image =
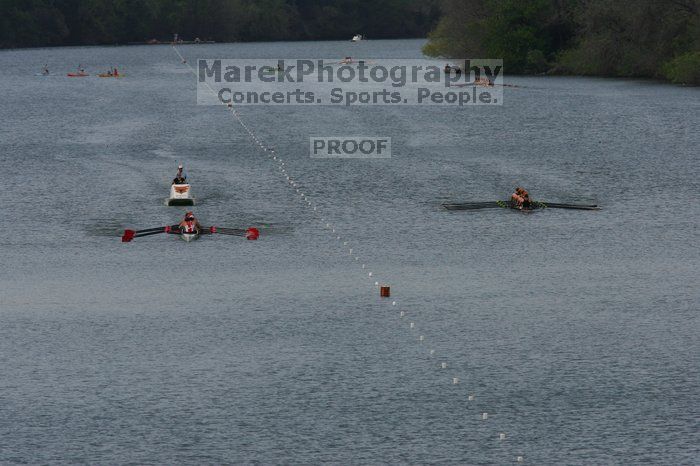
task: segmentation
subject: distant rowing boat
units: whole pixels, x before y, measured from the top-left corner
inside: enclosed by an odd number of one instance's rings
[[[502,208],[519,210],[523,211],[527,211],[550,208],[561,209],[586,210],[601,210],[597,205],[573,204],[555,203],[540,201],[532,201],[528,207],[522,208],[511,201],[488,201],[484,202],[447,203],[441,205],[448,210],[475,210],[493,208]]]

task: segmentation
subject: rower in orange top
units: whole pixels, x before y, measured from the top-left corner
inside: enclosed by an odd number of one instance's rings
[[[193,212],[187,212],[183,221],[179,225],[180,230],[184,233],[197,233],[202,231],[202,227],[198,220],[194,216]]]
[[[526,208],[530,208],[531,204],[529,194],[525,189],[521,187],[517,187],[515,191],[511,196],[511,202],[514,203],[517,208],[521,209]]]
[[[521,193],[522,199],[521,208],[528,209],[531,207],[531,202],[530,200],[528,191],[523,188],[521,188]]]

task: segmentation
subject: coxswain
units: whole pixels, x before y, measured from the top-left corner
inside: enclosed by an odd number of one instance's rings
[[[194,216],[193,212],[187,212],[183,220],[179,225],[180,231],[184,233],[198,233],[202,231],[202,227],[198,220]]]
[[[183,172],[183,165],[179,164],[177,173],[175,178],[173,179],[172,184],[187,184],[186,177]]]

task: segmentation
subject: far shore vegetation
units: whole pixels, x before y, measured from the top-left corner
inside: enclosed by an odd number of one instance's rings
[[[182,39],[223,42],[250,41],[347,40],[359,33],[370,39],[430,38],[423,52],[432,57],[455,58],[502,58],[508,74],[560,74],[661,79],[680,84],[700,85],[700,0],[327,0],[0,0],[0,48],[38,47],[76,45],[101,45],[168,42],[177,32]]]

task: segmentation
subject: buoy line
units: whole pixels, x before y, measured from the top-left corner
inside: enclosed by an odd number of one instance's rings
[[[317,219],[330,237],[339,243],[339,248],[344,249],[345,253],[352,261],[358,265],[373,289],[379,290],[382,297],[390,297],[389,287],[380,283],[366,262],[363,261],[349,242],[337,232],[335,227],[327,217],[321,213],[319,206],[302,190],[302,186],[291,176],[287,170],[285,161],[278,155],[273,147],[265,144],[245,122],[232,104],[220,104],[225,107],[261,150],[277,165],[277,169],[288,185]],[[180,52],[174,43],[172,47],[182,62],[197,79],[197,73]],[[452,385],[460,384],[460,378],[455,376],[446,376],[447,381]],[[486,421],[490,418],[488,412],[482,412],[478,414],[480,420]],[[505,441],[507,437],[505,432],[498,432],[495,438],[501,441]],[[466,399],[471,405],[476,399],[476,394],[468,393]],[[415,321],[409,321],[408,330],[415,332],[417,330]],[[399,310],[399,321],[403,322],[407,316],[405,310]],[[421,346],[426,342],[425,335],[421,334],[416,339]],[[515,462],[520,463],[524,462],[524,456],[520,454],[515,457]],[[448,368],[448,362],[441,361],[439,367],[443,370]],[[399,305],[396,299],[389,301],[393,309]],[[436,356],[434,349],[428,348],[427,353],[432,357]],[[205,86],[216,96],[217,94],[206,81]]]

